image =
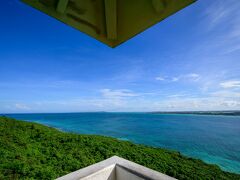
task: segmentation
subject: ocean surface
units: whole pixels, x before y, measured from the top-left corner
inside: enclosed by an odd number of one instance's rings
[[[58,113],[54,114],[8,114],[7,116],[22,120],[40,123],[66,131],[84,134],[94,134],[110,136],[123,140],[127,140],[136,143],[148,145],[170,149],[178,151],[190,157],[198,158],[208,163],[219,165],[223,170],[238,173],[240,173],[240,116],[199,115],[158,114],[144,113]]]

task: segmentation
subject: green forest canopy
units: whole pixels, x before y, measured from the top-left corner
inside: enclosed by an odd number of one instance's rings
[[[103,160],[115,155],[119,156],[147,167],[180,179],[240,179],[240,175],[222,171],[218,166],[207,164],[200,160],[186,157],[177,152],[163,149],[134,144],[126,141],[122,141],[108,137],[92,135],[81,135],[62,132],[52,128],[39,124],[15,120],[5,117],[0,117],[0,179],[53,179],[79,169]]]

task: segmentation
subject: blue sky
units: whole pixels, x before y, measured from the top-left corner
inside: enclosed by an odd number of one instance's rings
[[[23,4],[16,0],[2,2],[0,9],[0,113],[39,112],[71,112],[94,111],[153,111],[198,110],[240,110],[240,0],[217,0],[213,1],[205,0],[200,0],[196,3],[188,7],[116,48],[112,49],[93,39]]]

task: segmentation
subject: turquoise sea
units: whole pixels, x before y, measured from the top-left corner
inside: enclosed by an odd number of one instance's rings
[[[183,154],[188,156],[201,159],[206,162],[219,165],[224,170],[237,173],[240,173],[240,116],[199,115],[158,114],[144,113],[54,113],[48,114],[8,114],[7,116],[22,120],[40,123],[46,125],[60,129],[64,131],[74,132],[82,134],[94,134],[110,136],[124,140],[128,140],[133,142],[152,146],[165,148],[179,151]]]

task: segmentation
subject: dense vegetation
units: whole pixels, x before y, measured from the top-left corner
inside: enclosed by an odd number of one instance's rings
[[[149,147],[142,145],[137,145],[130,142],[122,141],[113,138],[100,136],[88,135],[80,135],[62,132],[55,129],[34,123],[19,121],[4,117],[0,117],[0,179],[52,179],[103,160],[112,156],[117,155],[150,168],[180,179],[240,179],[240,175],[235,174],[222,171],[218,166],[213,165],[209,165],[200,160],[189,158],[181,155],[180,153],[158,148]]]

